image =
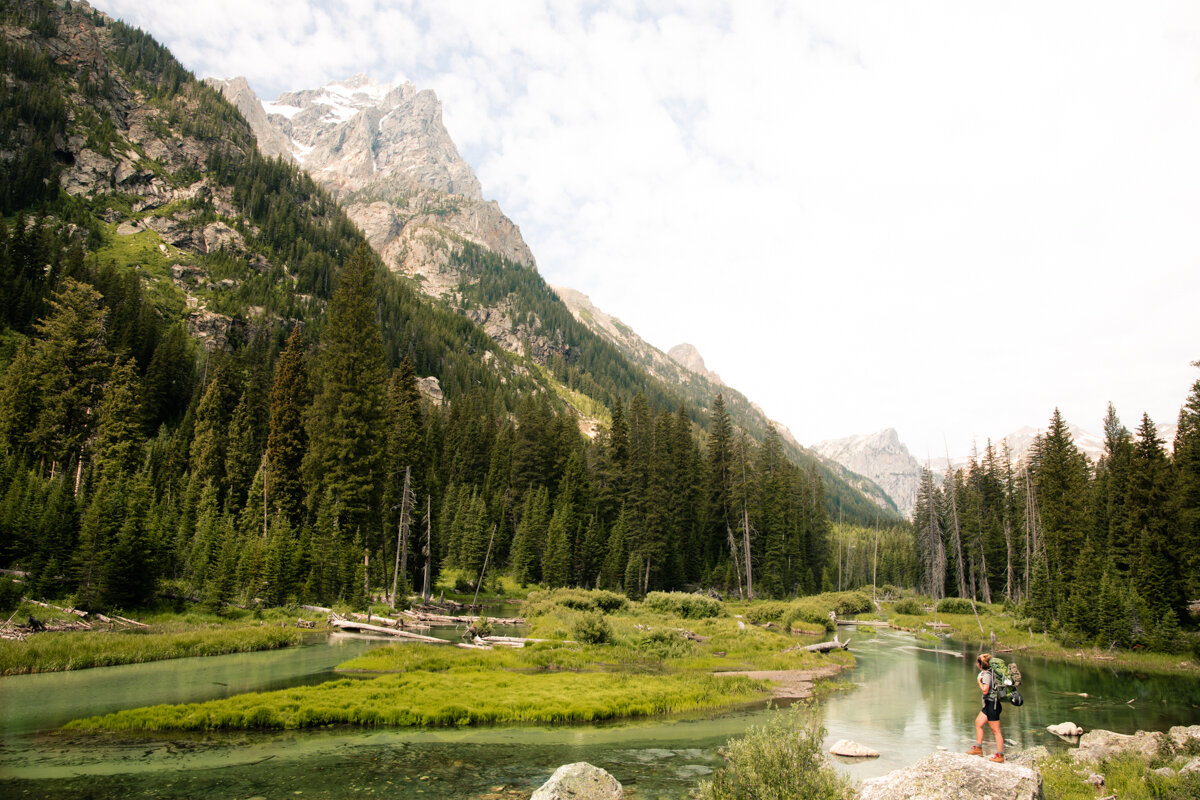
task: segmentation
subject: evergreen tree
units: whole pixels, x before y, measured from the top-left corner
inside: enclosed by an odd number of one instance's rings
[[[269,422],[267,445],[267,494],[273,510],[283,513],[293,525],[300,520],[305,492],[303,485],[301,470],[307,447],[304,418],[309,399],[309,391],[303,341],[298,325],[292,331],[278,362],[270,391]]]
[[[1190,598],[1200,597],[1200,380],[1196,380],[1180,412],[1173,450],[1175,482],[1170,501],[1171,511],[1176,521],[1180,571],[1185,595]],[[1200,367],[1200,361],[1195,361],[1192,366]]]
[[[94,464],[98,475],[115,474],[123,475],[133,472],[141,464],[145,437],[142,429],[143,409],[140,396],[140,385],[136,375],[136,368],[133,362],[115,362],[111,369],[108,380],[104,386],[95,438],[92,448]]]
[[[310,504],[328,490],[334,499],[334,505],[325,504],[327,511],[336,507],[337,528],[346,536],[358,529],[374,529],[379,509],[379,493],[385,449],[384,396],[386,377],[382,338],[378,320],[376,276],[376,261],[366,243],[359,246],[341,269],[338,287],[331,300],[325,327],[322,332],[318,362],[320,388],[315,395],[308,421],[309,442],[308,467],[312,488]]]
[[[1143,415],[1130,466],[1130,478],[1126,500],[1129,537],[1135,544],[1134,583],[1140,595],[1149,605],[1156,622],[1168,608],[1181,612],[1187,609],[1179,581],[1178,563],[1180,554],[1175,552],[1169,529],[1168,508],[1170,490],[1173,480],[1165,450],[1154,425],[1148,415]]]

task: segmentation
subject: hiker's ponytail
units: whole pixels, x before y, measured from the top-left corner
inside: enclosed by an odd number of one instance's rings
[[[990,653],[986,653],[978,655],[977,662],[984,670],[989,669],[990,662],[992,657]]]

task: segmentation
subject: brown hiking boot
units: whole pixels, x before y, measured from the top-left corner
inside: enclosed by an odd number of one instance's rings
[[[976,745],[969,749],[965,754],[976,756],[982,756],[983,752],[981,746]]]
[[[1000,763],[1005,763],[1005,758],[1003,754],[998,752],[993,755],[989,760],[993,762]]]

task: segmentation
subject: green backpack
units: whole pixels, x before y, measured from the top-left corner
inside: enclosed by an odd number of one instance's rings
[[[989,692],[990,697],[1005,699],[1009,697],[1021,683],[1021,672],[1015,663],[1009,663],[994,656],[990,660],[989,665],[991,676]]]

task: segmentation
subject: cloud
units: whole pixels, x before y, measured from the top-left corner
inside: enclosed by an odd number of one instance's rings
[[[894,3],[674,2],[377,2],[345,3],[100,0],[99,7],[149,30],[201,75],[245,75],[264,98],[365,71],[381,79],[405,78],[439,93],[447,127],[484,186],[521,228],[548,280],[577,287],[663,349],[685,339],[698,345],[708,364],[808,442],[895,425],[916,451],[968,450],[971,439],[1043,422],[1056,405],[1077,425],[1097,427],[1109,399],[1131,420],[1147,409],[1159,422],[1171,422],[1192,381],[1200,333],[1197,217],[1200,212],[1200,11],[1194,4]]]

